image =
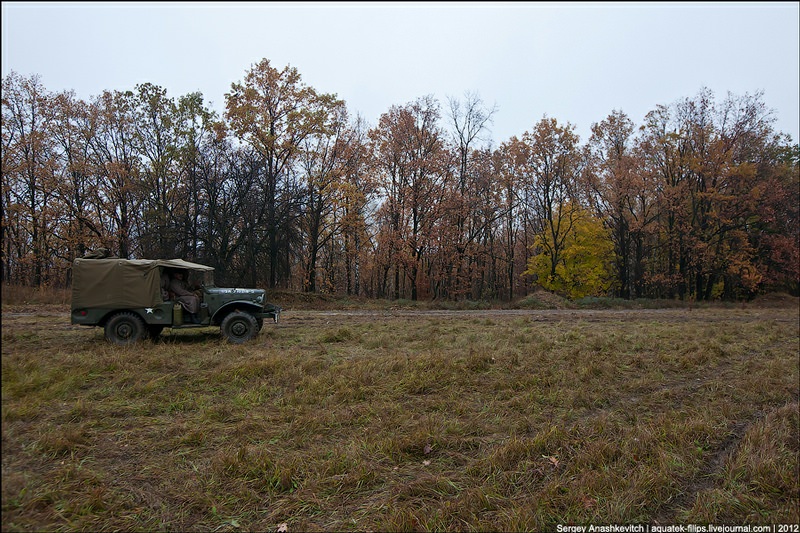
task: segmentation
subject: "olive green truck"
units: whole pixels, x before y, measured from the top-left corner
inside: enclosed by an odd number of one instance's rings
[[[119,345],[128,345],[148,338],[157,339],[164,328],[181,329],[187,328],[219,327],[222,335],[232,343],[244,343],[254,338],[260,331],[266,318],[278,323],[281,307],[266,302],[265,289],[223,288],[214,286],[213,267],[178,259],[134,260],[111,258],[84,258],[74,259],[73,266],[71,323],[77,325],[103,327],[106,340]],[[202,279],[197,288],[200,305],[196,322],[189,322],[181,305],[163,283],[170,271],[181,271]]]

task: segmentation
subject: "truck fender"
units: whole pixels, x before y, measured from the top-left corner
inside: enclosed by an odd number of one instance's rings
[[[262,307],[251,302],[247,301],[233,301],[227,303],[221,307],[212,315],[211,320],[214,324],[220,324],[226,315],[235,310],[245,311],[252,313],[258,313],[262,311]]]

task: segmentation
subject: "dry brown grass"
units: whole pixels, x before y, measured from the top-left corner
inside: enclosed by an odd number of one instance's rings
[[[765,524],[798,523],[800,445],[798,332],[800,317],[797,307],[638,310],[456,311],[391,310],[305,311],[287,309],[279,325],[267,325],[254,343],[229,345],[213,329],[165,333],[159,341],[125,349],[105,343],[101,330],[69,326],[68,314],[49,307],[4,307],[2,334],[2,526],[4,531],[172,530],[185,531],[276,531],[282,523],[291,531],[548,531],[563,523],[688,523]]]

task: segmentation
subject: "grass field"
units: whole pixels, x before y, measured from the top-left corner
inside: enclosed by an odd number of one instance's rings
[[[280,325],[266,324],[256,341],[243,345],[226,344],[214,329],[164,333],[159,340],[124,349],[104,342],[101,330],[70,326],[66,306],[3,306],[2,327],[2,531],[553,531],[560,524],[798,524],[800,500],[800,310],[795,299],[787,306],[654,309],[458,310],[285,310]]]

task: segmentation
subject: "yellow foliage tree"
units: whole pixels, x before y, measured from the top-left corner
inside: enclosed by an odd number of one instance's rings
[[[613,286],[613,271],[614,247],[609,230],[605,228],[601,220],[582,208],[578,208],[575,212],[572,228],[564,243],[563,249],[553,274],[548,250],[553,249],[552,244],[546,241],[551,238],[547,232],[536,236],[533,247],[534,255],[529,259],[527,269],[523,274],[534,276],[536,284],[572,299],[577,299],[589,296],[602,296],[607,294]]]

